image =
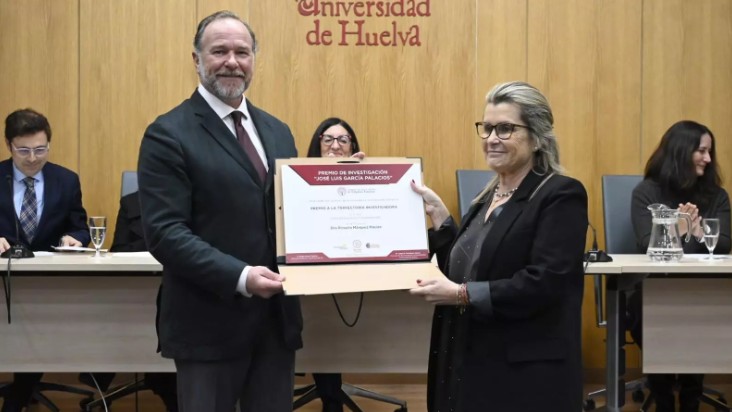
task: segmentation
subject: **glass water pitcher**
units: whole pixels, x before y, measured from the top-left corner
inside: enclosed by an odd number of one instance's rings
[[[687,230],[685,242],[689,242],[691,231],[691,217],[688,213],[680,212],[676,209],[672,209],[663,204],[652,204],[647,207],[652,212],[652,226],[647,254],[653,261],[664,262],[679,261],[683,256],[683,250],[679,233],[679,218],[684,218],[687,223]]]

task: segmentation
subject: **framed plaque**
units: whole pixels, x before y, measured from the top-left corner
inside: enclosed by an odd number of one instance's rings
[[[422,175],[420,158],[368,158],[363,161],[339,158],[297,158],[277,160],[275,179],[277,222],[277,247],[280,272],[287,276],[286,293],[299,293],[290,289],[293,274],[312,294],[315,286],[328,284],[325,288],[315,288],[323,294],[350,291],[401,289],[415,287],[417,278],[424,279],[441,274],[434,264],[430,262],[423,199],[410,188],[411,180],[421,185]]]

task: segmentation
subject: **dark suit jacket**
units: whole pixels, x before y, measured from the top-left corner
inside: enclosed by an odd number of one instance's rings
[[[148,250],[144,238],[141,219],[141,213],[139,201],[139,192],[134,192],[120,198],[120,208],[117,217],[113,242],[110,251],[113,252],[135,252]]]
[[[31,245],[20,228],[20,243],[27,245],[31,250],[40,251],[53,251],[52,246],[58,246],[60,238],[66,234],[86,245],[90,242],[90,237],[87,222],[87,215],[82,205],[82,198],[79,178],[77,174],[61,166],[48,162],[43,167],[44,185],[44,207],[36,234]],[[11,245],[18,243],[16,236],[16,225],[17,217],[13,208],[12,186],[5,180],[7,175],[13,177],[12,158],[0,162],[0,175],[4,181],[0,190],[3,194],[0,198],[0,237],[5,237]]]
[[[530,198],[545,177],[529,173],[497,218],[483,244],[477,266],[476,286],[489,287],[490,299],[470,307],[462,368],[460,368],[459,411],[549,411],[564,412],[581,410],[582,402],[581,329],[581,306],[583,294],[583,254],[588,223],[586,191],[580,182],[565,176],[554,175]],[[438,259],[445,275],[451,275],[448,259],[452,243],[472,220],[484,218],[478,212],[482,204],[471,206],[460,229],[448,224],[432,235],[431,244],[437,247]],[[436,307],[430,354],[430,393],[439,385],[441,377],[434,374],[445,337],[440,338],[441,323],[449,319],[450,307]],[[451,401],[430,396],[430,411],[440,410]]]
[[[279,295],[267,300],[257,297],[246,298],[235,293],[237,282],[245,265],[264,266],[276,271],[276,264],[273,172],[275,159],[297,156],[293,137],[287,125],[248,102],[250,113],[266,151],[269,170],[266,183],[261,183],[253,166],[229,129],[196,90],[190,98],[171,111],[159,117],[147,128],[140,148],[138,178],[143,227],[150,252],[163,266],[163,288],[160,318],[160,336],[163,356],[176,359],[219,360],[240,357],[251,347],[263,328],[276,328],[281,331],[285,344],[293,350],[301,347],[302,320],[298,299]]]

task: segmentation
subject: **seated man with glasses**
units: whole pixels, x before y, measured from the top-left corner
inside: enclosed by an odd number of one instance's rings
[[[0,162],[0,176],[3,180],[0,186],[0,253],[9,249],[12,245],[21,244],[34,251],[53,251],[52,246],[86,246],[90,241],[86,213],[82,205],[80,181],[77,174],[61,166],[48,162],[51,136],[51,128],[45,116],[31,109],[20,109],[6,117],[5,128],[6,144],[12,158]],[[8,388],[1,412],[21,411],[29,401],[35,386],[42,378],[42,373],[16,373],[14,383]]]

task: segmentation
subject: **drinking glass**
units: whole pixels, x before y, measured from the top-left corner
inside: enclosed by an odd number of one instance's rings
[[[91,239],[91,240],[94,245],[95,249],[95,253],[93,257],[97,258],[102,256],[100,252],[100,249],[105,239],[106,231],[106,217],[102,216],[91,216],[88,223]]]
[[[706,246],[709,251],[709,255],[708,260],[713,260],[713,251],[715,248],[719,238],[720,228],[720,224],[719,219],[715,218],[703,218],[702,221],[703,236]]]

